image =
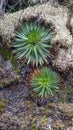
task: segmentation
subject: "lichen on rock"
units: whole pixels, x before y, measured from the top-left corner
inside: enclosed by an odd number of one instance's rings
[[[57,70],[63,71],[70,70],[68,69],[73,68],[73,46],[68,49],[65,49],[61,48],[58,52],[58,54],[54,60],[52,61],[53,65],[57,67],[59,69]]]
[[[29,119],[28,118],[26,114],[25,113],[24,111],[23,116],[19,117],[15,115],[11,114],[13,113],[8,112],[7,113],[3,113],[1,117],[0,118],[0,126],[1,130],[3,129],[8,130],[13,130],[11,129],[16,130],[24,130],[29,129],[28,126]]]
[[[65,127],[62,121],[61,120],[57,120],[53,123],[53,127],[52,125],[53,129],[60,130],[65,130]]]
[[[50,23],[54,26],[56,35],[55,36],[53,40],[52,39],[52,43],[54,43],[59,42],[62,46],[66,46],[67,47],[73,44],[72,38],[72,34],[71,36],[70,32],[66,26],[68,18],[68,8],[66,7],[61,6],[55,7],[50,4],[49,3],[48,1],[46,4],[38,5],[40,6],[30,7],[25,10],[24,11],[22,15],[21,16],[21,20],[28,19],[32,17],[35,17],[39,15],[38,19],[40,19],[39,21],[39,23],[42,18],[45,22],[46,23]]]
[[[1,130],[3,129],[8,130],[26,130],[26,129],[30,130],[34,129],[47,130],[55,130],[53,129],[60,130],[67,130],[67,127],[68,129],[70,125],[69,122],[72,123],[73,111],[73,104],[69,103],[71,104],[66,103],[62,104],[64,103],[49,103],[47,106],[43,107],[44,106],[40,107],[38,107],[31,109],[33,108],[29,108],[25,113],[25,111],[20,113],[17,114],[19,115],[15,115],[10,112],[6,112],[1,115],[0,118],[0,126]],[[46,113],[43,112],[43,108],[44,109]],[[52,114],[50,114],[50,109],[52,112]],[[29,111],[29,115],[27,114]]]
[[[66,103],[62,104],[63,103],[60,103],[56,106],[60,109],[59,110],[63,112],[64,116],[64,117],[68,117],[68,119],[69,119],[73,118],[73,104],[69,103],[70,104]]]
[[[14,34],[13,33],[15,28],[18,24],[19,19],[22,11],[17,12],[12,14],[5,14],[4,18],[0,18],[0,35],[2,35],[3,39],[4,42],[8,44],[12,43],[11,42],[11,38],[15,37],[14,36]]]
[[[73,39],[71,34],[70,33],[70,32],[66,26],[68,18],[68,9],[67,7],[59,6],[59,5],[56,7],[50,4],[50,2],[48,2],[46,3],[41,5],[37,5],[33,7],[27,7],[29,8],[22,10],[24,11],[19,11],[15,13],[11,14],[6,14],[4,18],[5,19],[0,19],[0,35],[4,35],[3,36],[5,40],[5,42],[8,41],[6,42],[11,43],[10,39],[14,36],[15,26],[15,25],[17,26],[19,22],[19,21],[23,21],[24,19],[28,19],[29,21],[29,18],[33,17],[33,18],[38,16],[39,23],[42,18],[45,22],[50,23],[55,27],[55,32],[56,34],[53,40],[52,39],[52,43],[54,43],[59,42],[62,46],[66,46],[67,47],[73,44]]]
[[[13,69],[12,65],[9,60],[4,60],[2,56],[0,54],[0,87],[6,86],[12,83],[19,81],[20,83],[21,79],[20,75],[18,75],[16,71]]]

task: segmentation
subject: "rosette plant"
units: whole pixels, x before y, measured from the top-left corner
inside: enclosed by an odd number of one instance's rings
[[[16,32],[16,36],[15,41],[13,44],[14,48],[15,46],[16,52],[16,58],[20,59],[24,57],[27,59],[27,64],[31,62],[34,63],[32,64],[38,66],[38,64],[42,65],[44,62],[44,60],[45,62],[48,56],[49,58],[49,50],[51,47],[50,43],[49,43],[52,38],[53,38],[53,34],[50,30],[50,29],[43,27],[41,25],[34,23],[23,23],[23,25],[22,23],[18,32]]]
[[[33,72],[35,73],[31,73],[30,76],[30,83],[34,91],[40,95],[42,97],[46,97],[54,94],[58,89],[58,84],[59,82],[58,77],[56,73],[57,72],[55,72],[48,68],[41,68],[43,69],[39,70],[38,69]]]

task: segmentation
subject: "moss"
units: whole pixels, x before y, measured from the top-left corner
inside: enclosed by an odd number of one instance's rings
[[[18,64],[14,56],[13,55],[13,54],[10,50],[2,48],[0,48],[0,53],[4,58],[5,59],[10,60],[10,61],[14,68],[17,68],[18,66]]]
[[[0,115],[5,111],[6,107],[6,105],[8,101],[7,99],[4,99],[0,101]]]
[[[41,120],[41,124],[46,125],[47,123],[46,119],[48,118],[44,115]]]
[[[36,125],[37,125],[35,121],[31,126],[32,130],[36,130]]]
[[[4,111],[5,109],[6,104],[2,101],[0,101],[0,113]]]
[[[2,102],[7,103],[9,101],[7,99],[3,99]]]

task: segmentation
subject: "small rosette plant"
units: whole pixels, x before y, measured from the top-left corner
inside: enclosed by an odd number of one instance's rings
[[[54,94],[58,89],[58,84],[59,82],[58,77],[56,73],[50,69],[47,68],[43,68],[40,70],[36,69],[38,70],[34,71],[34,73],[31,73],[30,76],[30,83],[34,91],[40,95],[42,97],[46,97]]]
[[[47,59],[47,57],[50,57],[49,52],[50,48],[52,47],[49,42],[50,42],[53,37],[53,33],[49,30],[51,29],[46,29],[46,28],[41,26],[41,25],[34,23],[24,23],[23,25],[22,23],[18,32],[16,32],[16,36],[15,41],[13,44],[13,46],[16,50],[16,58],[20,59],[24,57],[27,59],[27,64],[31,62],[34,63],[32,64],[38,66],[38,64],[42,65]]]

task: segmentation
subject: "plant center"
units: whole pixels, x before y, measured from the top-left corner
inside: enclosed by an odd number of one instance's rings
[[[45,79],[44,77],[42,84],[45,88],[48,84],[47,79],[48,78]]]
[[[28,42],[34,44],[34,45],[38,43],[40,40],[40,34],[34,30],[30,32],[28,36]]]

